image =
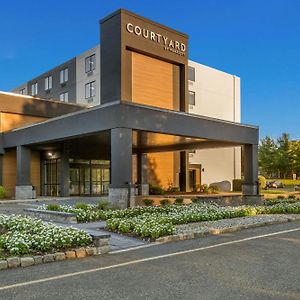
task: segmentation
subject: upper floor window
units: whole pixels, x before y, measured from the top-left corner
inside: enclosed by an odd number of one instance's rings
[[[38,94],[38,83],[37,82],[31,85],[31,95],[34,96]]]
[[[60,101],[68,102],[68,92],[66,92],[61,94],[60,95]]]
[[[19,94],[25,95],[25,90],[26,92],[25,88],[23,88],[19,90]]]
[[[96,92],[96,88],[95,81],[93,81],[91,82],[86,84],[85,87],[85,98],[87,99],[95,96]]]
[[[67,82],[68,80],[68,68],[66,68],[60,71],[60,82],[61,84]]]
[[[195,105],[195,92],[191,91],[189,91],[189,105]]]
[[[195,68],[189,66],[188,69],[188,79],[191,81],[195,81]]]
[[[85,58],[85,72],[87,73],[95,69],[96,67],[96,55],[94,54]]]
[[[50,90],[52,87],[52,76],[49,76],[45,78],[45,90]]]

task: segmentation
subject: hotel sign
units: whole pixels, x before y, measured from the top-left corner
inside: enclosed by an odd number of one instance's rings
[[[164,50],[169,51],[181,56],[185,56],[186,54],[186,45],[183,43],[176,40],[170,39],[170,38],[166,36],[150,30],[131,23],[127,23],[126,25],[126,29],[130,34],[134,34],[143,38],[149,40],[162,46]]]

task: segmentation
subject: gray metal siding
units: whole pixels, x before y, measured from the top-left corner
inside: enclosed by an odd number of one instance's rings
[[[59,100],[62,93],[68,92],[68,102],[72,103],[76,103],[76,58],[74,58],[45,73],[27,82],[28,95],[31,95],[31,85],[37,82],[38,84],[38,93],[36,96],[47,99]],[[68,81],[62,85],[60,82],[60,70],[64,69],[68,67]],[[48,91],[45,91],[45,78],[52,75],[52,89]]]

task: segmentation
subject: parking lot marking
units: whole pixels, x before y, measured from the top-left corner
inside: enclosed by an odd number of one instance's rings
[[[0,287],[0,291],[31,285],[62,279],[101,271],[124,267],[141,263],[170,257],[196,252],[202,251],[206,250],[225,246],[264,238],[293,232],[300,231],[300,228],[295,228],[293,229],[285,230],[266,234],[254,236],[246,238],[225,242],[193,249],[185,250],[146,258],[131,261],[117,264],[108,266],[95,268],[76,272],[60,275],[24,282],[4,286]]]

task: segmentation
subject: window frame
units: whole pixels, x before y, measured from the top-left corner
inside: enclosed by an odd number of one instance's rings
[[[53,86],[53,77],[54,76],[50,75],[46,77],[45,78],[45,91],[51,90]]]
[[[36,96],[38,93],[38,82],[34,82],[36,83],[31,84],[31,94],[32,96]]]
[[[68,102],[69,100],[69,94],[67,90],[66,92],[64,92],[60,94],[60,101],[64,102]]]
[[[85,60],[85,73],[88,73],[93,71],[94,69],[95,71],[96,65],[96,55],[95,53],[91,55],[86,57]]]
[[[95,97],[96,95],[96,82],[95,80],[90,82],[89,82],[85,84],[85,99],[89,99]],[[87,92],[88,90],[88,94]]]
[[[196,102],[196,93],[193,91],[189,91],[189,105],[195,106]],[[190,96],[193,95],[193,100],[194,100],[192,104],[190,100],[191,100]]]
[[[61,70],[60,71],[60,84],[64,84],[64,83],[68,82],[69,77],[68,74],[69,73],[68,70],[69,68],[67,67]]]
[[[195,82],[196,76],[196,71],[194,67],[190,66],[188,66],[188,80],[194,82]],[[192,78],[190,75],[190,71],[193,70],[193,74]]]

